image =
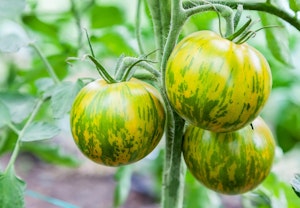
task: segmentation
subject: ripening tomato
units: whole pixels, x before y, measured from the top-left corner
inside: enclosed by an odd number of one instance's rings
[[[241,128],[248,124],[256,118],[266,103],[272,88],[272,78],[269,66],[263,55],[255,49],[246,43],[238,44],[221,37],[215,33],[210,31],[200,31],[192,34],[180,41],[173,51],[169,58],[167,65],[165,79],[166,92],[171,104],[180,116],[190,123],[201,128],[217,132],[227,132],[236,130]]]
[[[163,101],[158,91],[151,85],[133,78],[129,81],[109,84],[103,80],[97,80],[90,83],[81,90],[75,99],[70,113],[72,134],[75,142],[84,155],[90,159],[98,163],[109,166],[117,166],[129,164],[137,161],[148,155],[158,144],[164,132],[165,120],[165,113]]]
[[[213,132],[189,125],[184,135],[183,147],[182,149],[185,161],[189,170],[195,177],[199,181],[207,187],[217,192],[225,194],[240,194],[251,190],[258,186],[268,175],[273,163],[275,152],[275,142],[272,133],[262,118],[259,117],[253,121],[252,126],[249,125],[236,131],[224,133],[219,133]]]

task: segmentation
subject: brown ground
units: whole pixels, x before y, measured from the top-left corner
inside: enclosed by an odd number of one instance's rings
[[[114,176],[115,168],[110,168],[96,164],[83,157],[71,139],[56,140],[66,151],[77,156],[85,162],[78,168],[70,168],[51,165],[47,164],[28,154],[20,154],[15,164],[17,174],[25,181],[27,185],[25,198],[26,208],[57,208],[61,207],[68,208],[113,208],[113,198],[115,185]],[[159,202],[148,192],[142,192],[136,187],[144,187],[138,182],[147,182],[147,179],[143,178],[132,184],[132,188],[130,192],[129,197],[122,208],[159,208]],[[240,208],[240,202],[238,197],[227,196],[223,196],[224,208]],[[0,169],[5,168],[10,155],[5,155],[0,157]],[[57,202],[69,203],[74,206],[59,206],[49,202],[49,196],[52,199],[61,200]],[[37,197],[36,194],[43,195]],[[48,197],[45,201],[43,197]],[[148,183],[152,183],[149,179]]]
[[[25,197],[26,208],[54,208],[63,207],[63,206],[55,205],[55,203],[67,203],[74,206],[64,206],[66,208],[113,208],[113,198],[115,182],[113,177],[114,169],[100,166],[88,162],[79,168],[75,169],[55,166],[43,163],[27,155],[21,155],[17,161],[16,170],[18,174],[27,184],[26,189],[27,191]],[[128,200],[121,208],[158,208],[159,204],[150,196],[131,190]],[[0,167],[6,164],[9,157],[7,154],[7,156],[0,158]],[[45,201],[42,197],[48,197]],[[54,199],[50,203],[49,200]],[[37,194],[41,194],[38,197]]]
[[[60,167],[47,164],[25,154],[19,156],[16,165],[16,170],[19,176],[25,181],[27,185],[25,198],[26,208],[57,208],[61,207],[68,208],[112,208],[114,190],[115,182],[113,176],[115,169],[100,166],[88,161],[79,168],[72,168]],[[149,195],[131,189],[128,200],[121,208],[159,208],[159,202]],[[223,196],[224,204],[224,208],[240,208],[240,206],[238,198]],[[0,166],[4,167],[10,157],[8,155],[0,158]],[[67,203],[74,206],[64,206],[54,205],[55,201],[49,202],[49,198],[56,200],[59,202]],[[48,197],[47,201],[43,197]],[[40,196],[35,195],[40,194]]]

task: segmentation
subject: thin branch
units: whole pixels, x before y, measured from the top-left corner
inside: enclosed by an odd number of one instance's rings
[[[300,23],[299,19],[295,18],[295,14],[290,14],[289,12],[277,7],[276,6],[266,2],[267,3],[259,2],[238,1],[230,1],[220,0],[216,1],[209,1],[213,4],[223,4],[236,10],[239,4],[243,5],[244,10],[249,10],[260,11],[268,13],[276,16],[282,19],[290,24],[294,27],[299,31],[300,31]],[[188,9],[194,6],[195,3],[187,1],[183,3],[184,8]],[[199,1],[195,1],[199,4],[203,4],[204,3],[200,0]]]
[[[139,49],[140,54],[144,54],[143,46],[142,42],[141,33],[141,6],[142,0],[138,0],[137,6],[136,21],[136,36]]]
[[[15,145],[14,149],[7,166],[5,172],[6,172],[12,169],[14,166],[15,161],[19,153],[21,145],[21,140],[26,130],[32,122],[35,117],[39,111],[41,107],[45,100],[41,99],[40,101],[39,99],[35,106],[33,111],[23,127],[21,131],[17,131],[18,133],[18,138]]]
[[[229,7],[225,5],[219,4],[212,4],[211,2],[207,2],[209,3],[202,4],[187,8],[185,11],[187,17],[203,12],[210,11],[215,11],[218,13],[225,19],[226,23],[226,35],[224,36],[228,36],[234,33],[234,25],[233,10]]]
[[[71,0],[71,11],[75,19],[77,28],[78,38],[78,48],[81,48],[82,44],[82,30],[81,19],[80,14],[76,6],[75,0]]]
[[[136,63],[136,67],[137,66],[141,67],[152,74],[157,78],[160,78],[161,76],[160,72],[157,70],[151,64],[147,63],[151,61],[147,60],[141,60],[140,58],[128,57],[123,57],[121,63],[119,63],[119,65],[117,69],[116,79],[119,80],[121,80],[124,75],[123,74],[124,70],[125,72],[127,68]]]
[[[35,43],[29,43],[29,47],[30,45],[37,53],[41,59],[45,66],[45,68],[55,83],[60,83],[60,81],[55,72],[53,68],[46,57],[45,56],[39,48]]]

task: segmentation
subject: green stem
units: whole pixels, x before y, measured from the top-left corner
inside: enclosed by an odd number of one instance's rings
[[[54,82],[58,84],[60,81],[57,76],[54,70],[51,65],[47,59],[36,44],[34,43],[30,43],[29,46],[31,46],[37,53],[41,59],[45,66],[47,71],[52,79],[53,79]]]
[[[166,133],[168,136],[166,142],[166,150],[164,170],[164,175],[162,203],[163,208],[179,208],[183,207],[184,193],[184,185],[186,168],[183,161],[181,148],[182,146],[182,141],[184,126],[184,120],[175,113],[171,112],[173,115],[174,122],[169,127]]]
[[[235,1],[217,0],[215,1],[210,1],[210,3],[215,4],[222,4],[232,8],[232,9],[236,9],[237,8],[239,4],[243,5],[244,10],[249,10],[260,11],[268,13],[276,16],[282,19],[290,24],[298,30],[300,31],[300,22],[296,17],[295,19],[295,14],[291,14],[281,8],[279,8],[269,3],[268,1],[264,3],[264,2]],[[185,1],[187,2],[184,2],[184,8],[189,8],[194,6],[194,3],[189,1]],[[203,2],[199,0],[199,1],[196,2],[199,4],[203,4]]]
[[[153,67],[153,66],[148,63],[150,61],[148,60],[131,57],[123,57],[121,63],[117,64],[119,65],[116,70],[117,72],[115,78],[116,76],[116,80],[122,80],[122,77],[126,76],[124,75],[124,71],[128,71],[128,68],[134,64],[139,67],[143,68],[147,71],[154,75],[156,78],[160,78],[161,76],[160,72]]]
[[[113,79],[110,75],[106,70],[93,56],[89,55],[86,56],[95,64],[97,70],[100,75],[106,82],[110,84],[112,83],[116,83],[117,82],[114,78]]]
[[[154,32],[156,43],[156,49],[159,49],[159,53],[157,53],[156,61],[157,59],[158,63],[161,63],[162,59],[164,46],[165,46],[166,38],[168,35],[170,24],[170,17],[171,13],[169,9],[171,0],[147,0],[150,11],[152,18],[154,28]]]
[[[35,106],[33,111],[28,119],[20,132],[19,131],[17,140],[12,154],[8,164],[5,171],[6,172],[12,169],[14,166],[15,161],[19,153],[21,144],[21,140],[25,132],[28,127],[32,122],[34,118],[38,112],[44,102],[44,100],[40,99]]]
[[[78,37],[78,48],[81,48],[82,46],[82,29],[81,22],[80,13],[77,8],[76,5],[75,0],[71,0],[71,12],[72,12],[76,22]]]
[[[237,7],[237,10],[234,17],[234,30],[236,29],[240,21],[242,15],[243,9],[243,7],[240,3]]]
[[[245,31],[246,31],[247,28],[251,25],[252,19],[250,18],[241,28],[231,35],[227,37],[227,39],[232,41],[233,40],[239,36]]]
[[[127,67],[123,76],[121,79],[121,82],[130,80],[130,79],[134,73],[133,68],[140,63],[149,61],[145,59],[140,59],[138,60],[130,65],[131,66]]]
[[[163,54],[161,62],[162,78],[163,86],[165,89],[164,80],[165,72],[168,59],[177,42],[179,36],[182,28],[184,24],[188,17],[187,16],[182,7],[182,1],[180,0],[173,0],[171,7],[171,24],[166,43],[163,52]]]
[[[138,46],[139,48],[140,54],[144,54],[143,46],[142,42],[141,33],[141,6],[142,0],[138,0],[137,8],[136,19],[136,34]]]
[[[162,208],[179,208],[183,206],[184,190],[184,180],[185,172],[184,165],[182,161],[181,152],[181,147],[184,124],[184,120],[182,119],[175,113],[167,99],[165,89],[165,76],[167,61],[172,51],[176,44],[181,30],[185,22],[188,18],[182,7],[182,0],[173,0],[171,6],[171,23],[170,28],[167,39],[164,49],[163,54],[161,65],[162,74],[163,92],[165,98],[165,102],[167,110],[166,138],[166,148],[164,170],[163,176],[162,203]]]
[[[233,34],[234,30],[234,21],[233,10],[229,7],[228,6],[216,3],[217,4],[208,3],[210,4],[199,5],[191,7],[187,7],[186,3],[185,5],[186,7],[185,11],[187,16],[189,17],[195,14],[208,11],[215,11],[221,14],[221,16],[225,19],[226,23],[226,32],[225,36],[227,36]]]
[[[14,124],[10,122],[9,121],[8,126],[12,131],[18,135],[19,135],[20,131],[13,125]]]

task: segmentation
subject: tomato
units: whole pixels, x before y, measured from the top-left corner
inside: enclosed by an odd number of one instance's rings
[[[73,104],[70,115],[72,134],[75,142],[84,155],[97,163],[109,166],[117,166],[129,164],[137,161],[148,155],[158,144],[164,132],[165,120],[165,113],[163,101],[158,91],[153,86],[133,78],[129,81],[109,84],[103,80],[97,80],[87,85],[78,93]]]
[[[248,124],[257,117],[266,103],[270,94],[272,86],[272,78],[269,66],[263,55],[251,46],[245,43],[240,45],[223,38],[211,31],[200,31],[192,34],[183,39],[174,49],[168,60],[166,71],[165,80],[166,92],[171,104],[180,116],[190,123],[201,128],[217,132],[227,132],[237,130]]]
[[[253,123],[252,127],[249,125],[237,131],[225,133],[219,133],[213,132],[189,125],[184,136],[183,147],[182,149],[185,161],[189,170],[195,177],[199,181],[207,187],[217,192],[225,194],[240,194],[253,189],[259,185],[266,177],[269,173],[274,159],[275,149],[275,142],[272,133],[262,118],[258,117]]]

